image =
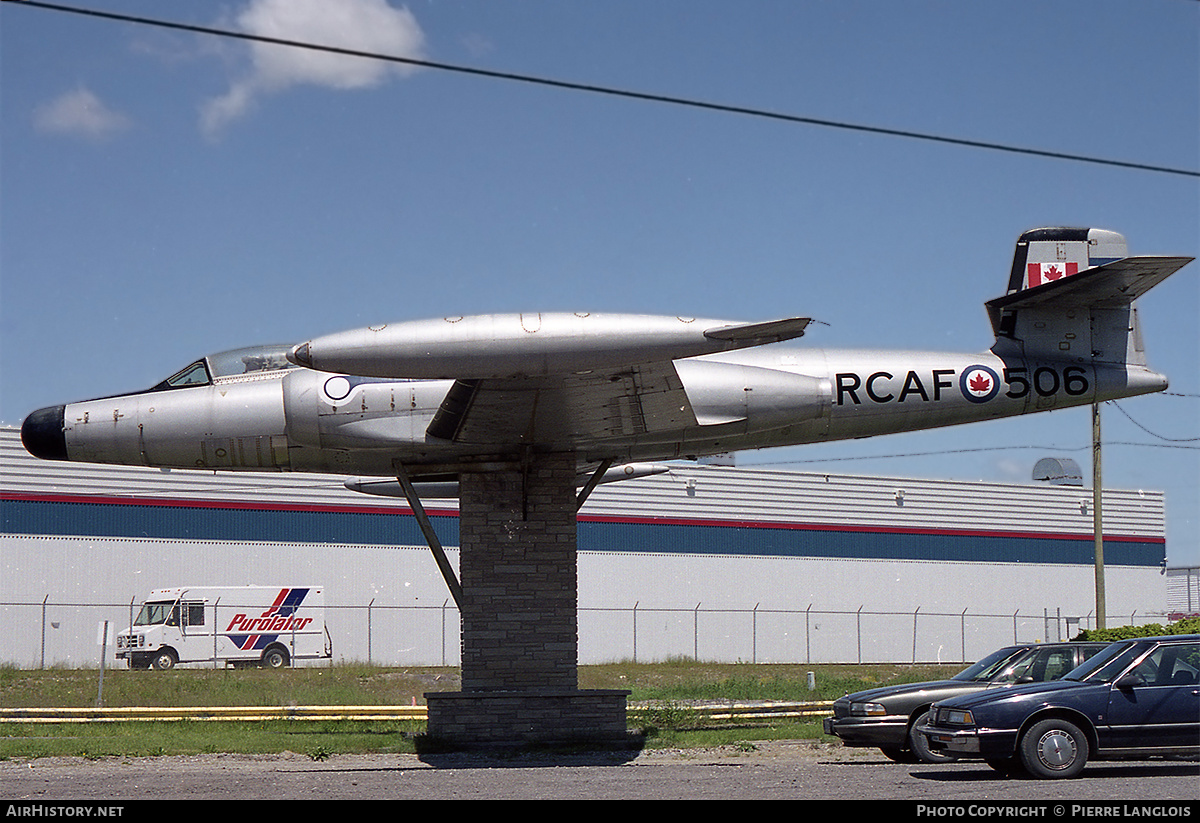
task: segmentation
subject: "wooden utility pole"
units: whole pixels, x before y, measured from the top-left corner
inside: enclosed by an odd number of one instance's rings
[[[1106,629],[1106,606],[1104,572],[1102,517],[1102,486],[1100,405],[1097,401],[1092,407],[1093,471],[1093,514],[1094,536],[1095,590],[1097,620],[1096,625],[1097,629]]]

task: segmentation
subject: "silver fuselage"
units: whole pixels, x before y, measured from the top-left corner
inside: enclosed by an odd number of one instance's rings
[[[993,351],[974,354],[814,349],[779,344],[678,360],[674,364],[695,417],[683,423],[595,433],[560,419],[542,439],[460,443],[431,436],[427,431],[455,381],[365,378],[290,365],[232,376],[217,376],[205,385],[160,386],[144,392],[67,404],[62,408],[62,454],[48,455],[76,461],[183,469],[270,470],[394,476],[397,462],[417,474],[469,458],[510,455],[525,447],[575,451],[580,463],[649,461],[829,441],[940,427],[1081,405],[1162,390],[1167,379],[1139,365],[1091,363],[1077,359],[1033,360]],[[39,432],[27,431],[26,443],[34,453]]]

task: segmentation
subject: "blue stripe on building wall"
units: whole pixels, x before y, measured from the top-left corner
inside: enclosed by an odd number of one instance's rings
[[[234,507],[215,505],[172,505],[30,500],[4,500],[0,525],[5,533],[21,534],[263,542],[392,545],[425,545],[415,518],[403,511],[343,511]],[[430,517],[440,540],[447,545],[458,545],[458,517]]]
[[[600,552],[956,561],[963,562],[1035,562],[1092,565],[1094,544],[1090,536],[896,530],[762,524],[683,523],[652,519],[579,518],[578,550]],[[58,500],[6,499],[0,502],[0,530],[7,534],[371,545],[422,545],[426,544],[415,520],[406,510],[309,510],[298,508],[254,508],[213,504],[151,504]],[[1165,561],[1165,540],[1123,537],[1105,540],[1105,563],[1116,566],[1161,566]],[[459,542],[458,516],[431,514],[431,521],[442,544],[454,548]]]
[[[698,526],[663,523],[595,523],[581,519],[578,528],[579,550],[631,552],[684,553],[718,555],[950,561],[965,562],[1031,562],[1093,565],[1094,544],[1090,536],[1086,539],[1048,535],[961,534],[946,532],[865,531],[815,527],[793,528],[786,527]],[[1105,564],[1116,566],[1161,566],[1165,559],[1165,544],[1149,540],[1122,541],[1105,540]]]

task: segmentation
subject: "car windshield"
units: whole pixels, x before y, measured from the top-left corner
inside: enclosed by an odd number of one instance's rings
[[[1144,651],[1144,647],[1136,643],[1114,643],[1065,675],[1062,679],[1066,680],[1098,682],[1112,682]]]
[[[951,678],[958,681],[979,682],[989,682],[997,677],[1013,659],[1024,651],[1024,647],[1005,647],[987,656]]]

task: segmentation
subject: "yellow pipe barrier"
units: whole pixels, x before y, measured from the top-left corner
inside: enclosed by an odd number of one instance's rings
[[[315,720],[427,720],[427,709],[423,706],[289,706],[285,707],[139,707],[117,708],[0,708],[0,722],[42,723],[199,720],[208,721]]]
[[[0,708],[0,723],[67,723],[145,721],[242,721],[293,720],[347,720],[376,721],[397,720],[426,721],[428,717],[426,706],[382,706],[295,706],[273,707],[188,707]],[[832,713],[832,704],[828,702],[794,703],[766,702],[749,704],[726,704],[680,705],[676,706],[711,720],[722,720],[820,717]],[[661,708],[672,703],[643,703],[629,706],[630,710]]]
[[[674,707],[701,715],[711,720],[789,718],[822,717],[832,714],[832,701],[824,702],[760,702],[741,704],[737,703],[675,704],[668,702],[657,702],[638,704],[630,709],[650,709],[668,707]]]

